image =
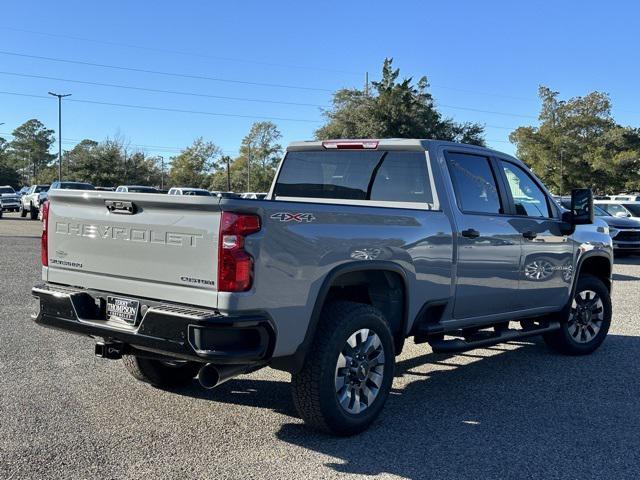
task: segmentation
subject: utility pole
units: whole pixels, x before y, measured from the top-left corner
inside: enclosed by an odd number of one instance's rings
[[[369,95],[369,85],[368,72],[365,72],[365,96],[368,97]]]
[[[159,157],[161,162],[161,190],[164,190],[164,158],[161,154]]]
[[[62,98],[67,97],[72,95],[70,94],[58,94],[48,91],[49,94],[58,98],[59,124],[58,135],[59,139],[58,166],[58,180],[62,182],[62,149],[61,144],[62,140],[61,125],[61,108]]]

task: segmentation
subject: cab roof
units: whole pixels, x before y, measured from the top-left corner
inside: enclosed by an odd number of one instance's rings
[[[367,144],[377,146],[360,147],[366,150],[425,150],[434,149],[438,147],[467,147],[479,149],[504,157],[515,158],[510,155],[485,147],[457,142],[441,140],[424,139],[388,138],[386,139],[337,139],[323,140],[297,141],[291,142],[287,148],[287,151],[322,150],[334,149],[337,147],[327,147],[327,145],[333,145],[340,144],[344,145]],[[348,145],[345,149],[349,149]]]

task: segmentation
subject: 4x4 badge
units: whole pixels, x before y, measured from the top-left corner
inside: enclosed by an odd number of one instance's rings
[[[311,213],[299,213],[281,212],[271,214],[270,218],[282,222],[287,222],[294,221],[299,223],[304,222],[312,222],[317,218]]]

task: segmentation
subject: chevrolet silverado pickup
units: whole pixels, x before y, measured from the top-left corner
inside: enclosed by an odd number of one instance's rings
[[[265,200],[172,195],[62,190],[51,189],[43,209],[42,282],[31,291],[39,300],[38,324],[96,338],[95,354],[106,359],[120,359],[135,378],[158,387],[175,387],[197,379],[206,389],[266,366],[291,372],[294,403],[301,417],[311,426],[341,436],[363,431],[378,416],[390,392],[396,358],[407,338],[429,345],[434,352],[455,353],[541,334],[551,349],[569,355],[590,354],[602,344],[611,323],[612,243],[606,224],[594,218],[591,190],[573,190],[570,210],[562,210],[529,168],[513,157],[481,147],[431,140],[388,139],[299,142],[290,145]]]

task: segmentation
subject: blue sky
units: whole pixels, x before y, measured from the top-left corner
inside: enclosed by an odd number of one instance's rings
[[[283,142],[310,138],[323,120],[318,106],[329,105],[332,90],[363,85],[366,71],[372,80],[378,78],[383,59],[389,55],[405,77],[427,75],[441,112],[459,121],[475,121],[485,124],[488,145],[513,154],[513,146],[508,143],[508,133],[519,125],[535,125],[539,106],[536,91],[539,84],[546,84],[566,98],[598,90],[610,93],[619,124],[640,126],[640,39],[640,5],[635,2],[555,1],[380,2],[376,1],[271,2],[257,1],[229,2],[122,1],[96,2],[61,0],[55,3],[40,1],[5,3],[0,29],[0,91],[46,97],[49,90],[73,94],[63,108],[63,148],[71,148],[76,140],[120,135],[149,153],[170,157],[199,136],[213,141],[232,156],[254,120],[273,118],[283,134]],[[50,128],[57,129],[56,99],[0,94],[0,132],[7,133],[29,118],[39,118]],[[37,56],[208,78],[188,78],[32,58],[24,55]],[[206,96],[182,95],[68,82],[62,79],[149,89],[178,91]],[[84,102],[89,101],[162,108],[173,111],[149,110]],[[248,98],[261,101],[241,101],[210,96]],[[204,115],[173,110],[208,112]]]

